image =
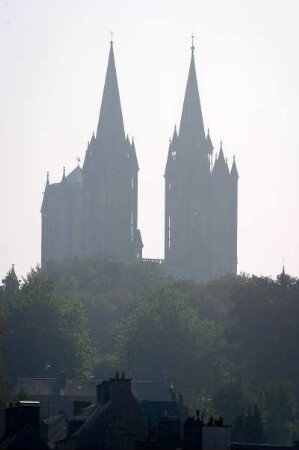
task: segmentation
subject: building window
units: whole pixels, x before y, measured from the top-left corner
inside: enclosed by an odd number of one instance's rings
[[[170,191],[172,187],[172,184],[170,182],[168,185],[168,190]]]
[[[133,191],[134,189],[134,177],[132,177],[131,181],[131,185]]]

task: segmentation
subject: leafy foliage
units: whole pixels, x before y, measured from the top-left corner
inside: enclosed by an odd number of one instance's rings
[[[236,417],[232,431],[233,439],[240,442],[245,442],[256,443],[260,444],[265,442],[264,425],[263,420],[262,413],[257,403],[254,403],[253,408],[249,408],[242,414],[240,414]]]
[[[198,385],[207,389],[218,373],[217,366],[220,362],[215,357],[215,350],[219,348],[220,328],[212,321],[200,319],[198,315],[194,314],[194,310],[190,307],[181,293],[172,287],[167,287],[155,292],[146,297],[141,299],[121,322],[115,333],[116,349],[120,356],[120,360],[124,363],[129,351],[130,364],[133,375],[140,379],[161,379],[165,377],[180,389],[188,390],[188,385]],[[188,373],[188,383],[186,383],[186,373]]]
[[[45,270],[34,269],[21,284],[11,283],[13,273],[9,272],[0,291],[0,325],[3,359],[0,352],[0,371],[6,371],[11,376],[46,376],[46,365],[51,364],[53,374],[65,369],[68,376],[87,376],[93,373],[100,379],[116,369],[131,371],[134,378],[162,380],[174,384],[175,389],[183,393],[191,405],[212,414],[221,414],[227,423],[234,423],[235,434],[256,442],[286,443],[291,441],[299,392],[298,372],[299,368],[299,281],[282,272],[276,279],[246,275],[225,277],[206,284],[200,284],[190,281],[175,281],[165,277],[160,264],[123,265],[104,258],[96,258],[83,261],[72,260],[49,264]]]
[[[44,276],[39,269],[29,274],[18,294],[14,297],[14,301],[6,306],[5,332],[3,338],[3,346],[7,370],[13,376],[42,376],[46,374],[46,365],[50,364],[54,373],[66,369],[72,376],[81,375],[88,373],[92,356],[92,348],[88,337],[84,309],[81,303],[62,296],[54,291],[53,282]]]

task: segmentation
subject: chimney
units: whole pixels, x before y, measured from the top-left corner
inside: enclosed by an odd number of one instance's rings
[[[5,436],[9,436],[14,434],[21,430],[25,425],[29,425],[39,436],[40,420],[40,402],[21,401],[14,405],[10,405],[5,411]]]
[[[112,400],[124,399],[123,398],[128,396],[132,397],[131,383],[131,379],[129,378],[125,378],[125,374],[123,372],[121,378],[119,377],[117,372],[115,379],[114,377],[109,380],[110,394]]]
[[[66,386],[66,380],[67,382],[66,373],[67,372],[61,371],[59,374],[57,381],[58,381],[59,387],[59,393],[60,395],[64,395],[65,390]]]
[[[170,445],[169,449],[170,448],[177,448],[181,447],[181,440],[180,436],[181,430],[181,423],[179,417],[170,417],[166,415],[159,420],[158,431],[158,441],[160,442],[162,449]]]
[[[110,398],[110,382],[108,381],[103,381],[101,384],[97,385],[97,403],[106,403]]]

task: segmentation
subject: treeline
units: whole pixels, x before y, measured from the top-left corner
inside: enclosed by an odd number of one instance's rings
[[[46,270],[35,269],[20,283],[13,270],[9,271],[0,290],[0,353],[0,372],[12,380],[18,376],[36,377],[54,375],[64,369],[69,377],[108,377],[116,370],[130,371],[134,379],[148,379],[166,381],[184,396],[191,408],[197,408],[209,414],[222,414],[226,423],[234,423],[233,438],[240,441],[282,443],[287,443],[298,438],[297,409],[299,394],[299,380],[297,375],[299,367],[299,281],[283,273],[275,279],[244,275],[224,278],[205,284],[183,281],[176,282],[165,277],[159,264],[142,263],[131,267],[100,258],[83,261],[70,261],[48,265]],[[4,384],[0,382],[0,400],[6,401]]]

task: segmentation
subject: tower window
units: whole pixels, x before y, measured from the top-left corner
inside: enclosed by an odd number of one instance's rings
[[[131,216],[131,240],[133,243],[134,237],[134,215],[132,211]]]
[[[134,188],[134,177],[132,177],[131,181],[132,191]]]
[[[172,248],[171,247],[171,219],[169,215],[168,220],[168,249]]]
[[[170,182],[168,185],[168,190],[170,191],[172,187],[172,184]]]

